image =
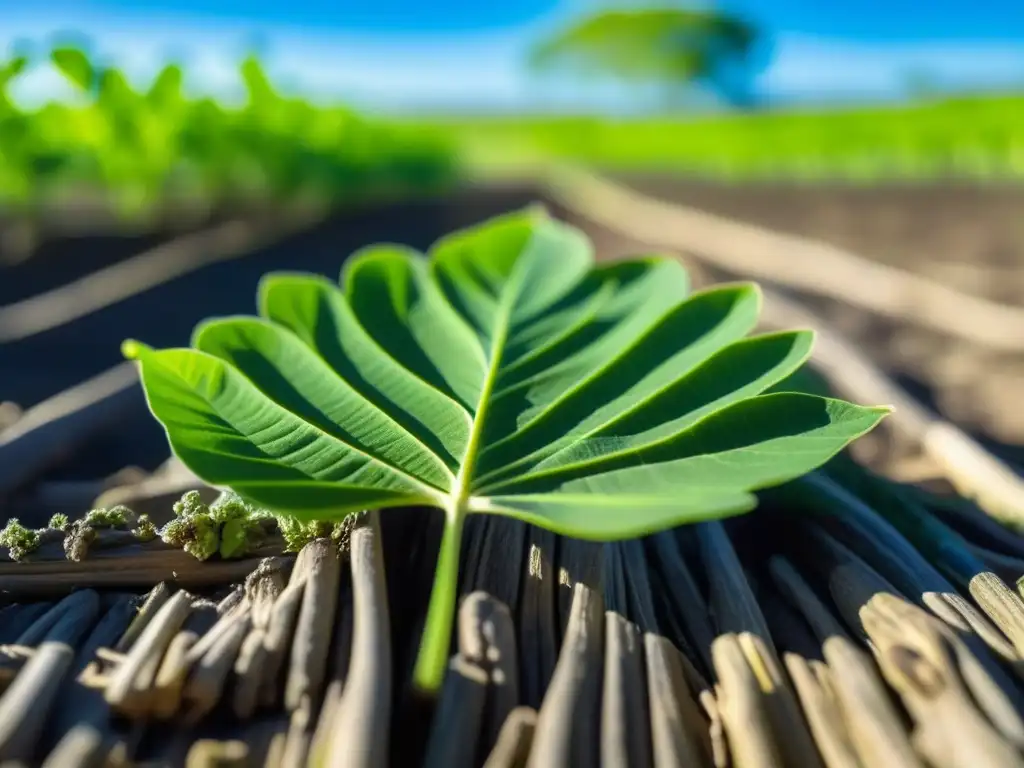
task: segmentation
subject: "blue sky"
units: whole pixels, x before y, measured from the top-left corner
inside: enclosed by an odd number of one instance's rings
[[[344,98],[366,107],[386,110],[464,108],[515,110],[617,108],[627,102],[616,86],[559,80],[537,83],[521,64],[532,41],[580,13],[611,4],[593,0],[285,0],[51,0],[29,6],[20,0],[0,0],[0,48],[20,39],[44,41],[72,29],[88,35],[97,51],[116,60],[136,78],[145,81],[169,55],[185,59],[192,67],[194,88],[230,95],[238,90],[234,67],[243,52],[258,40],[272,74],[290,87],[324,99]],[[748,16],[763,25],[774,38],[774,57],[757,81],[757,90],[768,101],[875,100],[900,96],[909,72],[927,73],[940,84],[952,88],[1024,86],[1024,2],[1020,0],[855,0],[726,0],[718,6]],[[25,100],[44,98],[61,91],[57,77],[40,67],[19,86]],[[617,5],[637,4],[637,0],[621,0]]]

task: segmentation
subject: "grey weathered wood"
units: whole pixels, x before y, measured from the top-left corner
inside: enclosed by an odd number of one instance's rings
[[[236,619],[192,668],[182,694],[186,723],[195,724],[212,711],[220,699],[242,643],[251,625],[249,612],[235,609]]]
[[[894,707],[872,658],[845,638],[833,637],[824,642],[825,657],[834,681],[836,694],[853,743],[862,764],[869,766],[889,766],[904,768],[921,765],[904,730],[901,717]]]
[[[392,677],[390,623],[378,513],[373,512],[361,518],[351,536],[351,565],[354,613],[351,659],[344,693],[334,720],[333,739],[326,747],[325,766],[373,768],[386,765],[388,761]]]
[[[117,711],[130,717],[141,717],[148,713],[152,693],[151,688],[166,648],[185,620],[191,608],[191,596],[183,591],[178,591],[158,611],[129,650],[123,660],[112,672],[105,693],[106,702]]]
[[[525,768],[528,761],[538,714],[531,708],[523,706],[515,709],[510,713],[501,729],[496,743],[484,763],[483,768]]]
[[[720,687],[718,702],[731,754],[736,765],[746,768],[781,768],[784,764],[759,683],[745,656],[737,635],[729,633],[721,635],[713,642],[712,653]]]
[[[573,609],[556,667],[539,712],[528,763],[535,768],[566,765],[581,766],[597,766],[599,759],[597,745],[599,741],[601,676],[604,653],[603,601],[601,595],[579,582],[575,587]]]
[[[556,590],[557,573],[555,569],[553,557],[556,539],[553,533],[531,526],[529,533],[527,570],[520,595],[518,644],[520,649],[520,694],[522,703],[538,708],[551,678],[558,655],[558,641],[555,628]]]
[[[190,668],[189,654],[200,637],[196,632],[184,628],[175,634],[165,652],[153,683],[151,705],[152,714],[156,719],[171,720],[179,711],[183,692]]]
[[[268,705],[275,703],[285,658],[290,647],[292,634],[298,615],[305,586],[303,577],[296,580],[293,570],[293,578],[275,602],[264,638],[265,658],[259,690],[259,701]]]
[[[100,768],[104,760],[104,748],[103,735],[94,725],[80,724],[70,729],[40,765],[44,768]]]
[[[517,655],[515,626],[507,606],[487,593],[476,591],[464,598],[460,606],[457,625],[459,654],[485,671],[488,681],[487,699],[485,713],[481,726],[479,748],[485,755],[492,748],[509,714],[519,702],[519,673]]]
[[[0,699],[0,761],[8,760],[29,762],[32,758],[39,737],[45,727],[51,708],[54,704],[65,675],[74,662],[74,652],[67,643],[45,641],[38,648]]]
[[[46,639],[61,641],[73,646],[79,637],[90,629],[98,614],[100,603],[98,594],[94,590],[84,589],[67,596],[51,608],[22,633],[15,642],[19,645],[34,646]]]
[[[601,764],[645,767],[651,765],[651,752],[648,701],[641,634],[638,627],[615,611],[605,611],[605,643],[601,727]]]
[[[687,686],[678,650],[665,638],[652,633],[645,633],[644,638],[647,689],[649,700],[651,751],[652,763],[656,768],[673,768],[677,766],[708,767],[713,764],[706,724]]]
[[[939,622],[900,598],[882,593],[872,597],[861,613],[865,627],[876,649],[876,658],[887,681],[900,695],[914,722],[913,744],[931,765],[941,768],[953,768],[957,766],[1024,766],[1020,753],[1003,739],[975,706],[959,675],[954,656],[950,653]]]
[[[285,686],[285,707],[290,710],[296,710],[304,699],[312,701],[318,698],[322,690],[337,606],[341,565],[337,551],[330,539],[318,539],[305,546],[309,551],[310,569],[292,642],[291,655]]]
[[[473,768],[477,763],[478,739],[483,718],[487,692],[488,675],[483,668],[457,654],[450,661],[431,726],[423,763],[424,768]]]
[[[127,652],[140,635],[149,622],[171,595],[171,590],[166,582],[161,581],[149,591],[137,614],[125,632],[114,647],[115,651],[123,653]]]
[[[810,661],[794,653],[784,653],[784,662],[796,689],[802,708],[819,751],[827,768],[859,768],[860,764],[848,734],[846,724],[830,686],[830,669],[820,661]]]

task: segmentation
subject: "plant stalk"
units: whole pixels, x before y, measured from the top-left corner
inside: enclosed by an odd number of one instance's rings
[[[414,670],[413,679],[414,686],[422,692],[433,695],[439,689],[444,677],[448,662],[448,655],[458,589],[458,579],[461,538],[466,511],[459,507],[446,511],[446,517],[424,630]]]

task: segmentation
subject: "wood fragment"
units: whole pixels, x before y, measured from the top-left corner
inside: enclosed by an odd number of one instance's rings
[[[862,764],[868,766],[917,767],[921,765],[912,747],[903,725],[903,716],[895,709],[872,658],[848,640],[833,636],[824,642],[824,652],[835,686],[836,695],[854,747]]]
[[[354,611],[351,660],[345,690],[334,721],[333,737],[326,748],[325,766],[383,766],[388,760],[392,676],[391,659],[390,624],[378,512],[371,512],[360,519],[351,536],[351,565]]]
[[[831,674],[827,665],[818,661],[810,661],[794,653],[785,653],[783,659],[792,680],[816,745],[827,768],[859,768],[860,764],[847,732],[846,725],[829,683]]]
[[[651,754],[648,701],[641,634],[639,628],[616,612],[605,611],[605,643],[601,727],[601,765],[627,765],[642,768],[651,765]]]
[[[481,725],[479,749],[485,754],[490,751],[508,717],[519,701],[519,674],[517,656],[515,626],[507,606],[485,592],[477,591],[464,598],[459,609],[457,630],[459,655],[483,669],[488,679],[485,713]]]
[[[158,611],[129,650],[122,663],[115,668],[111,674],[105,693],[105,699],[112,708],[129,717],[140,718],[148,714],[152,695],[152,684],[156,676],[166,648],[185,620],[191,608],[191,597],[186,591],[179,591],[172,596]]]
[[[181,630],[173,637],[166,650],[154,680],[151,705],[153,716],[158,719],[169,720],[175,716],[180,708],[182,695],[189,670],[189,653],[199,638],[198,634],[189,630]]]
[[[74,651],[64,642],[44,641],[28,661],[0,700],[0,761],[10,760],[27,762],[31,760],[40,736],[45,728],[50,711],[55,702],[64,678],[74,661]]]
[[[537,768],[556,765],[595,766],[600,762],[595,746],[598,742],[600,714],[600,698],[604,640],[603,603],[600,594],[580,582],[574,588],[573,609],[556,667],[538,715],[528,765]]]
[[[265,643],[265,631],[255,626],[250,629],[241,646],[234,667],[234,684],[232,698],[232,708],[236,717],[242,720],[251,717],[257,707],[259,688],[262,678],[262,673],[267,657],[267,649]]]
[[[729,749],[735,764],[747,768],[780,768],[784,765],[780,751],[773,734],[772,727],[755,674],[748,663],[738,638],[734,633],[722,634],[714,641],[712,652],[720,687],[718,703],[729,745]]]
[[[706,724],[688,688],[680,659],[680,653],[666,638],[647,632],[644,636],[647,687],[649,699],[650,727],[652,751],[652,764],[657,768],[673,768],[677,766],[691,766],[698,768],[712,765],[711,745]]]
[[[499,733],[498,738],[482,768],[525,768],[528,760],[537,719],[537,712],[531,708],[523,706],[514,709],[508,716]]]
[[[47,639],[65,643],[74,646],[81,635],[90,630],[99,612],[100,600],[95,590],[86,589],[69,594],[40,617],[17,638],[16,645],[35,646]]]
[[[268,627],[264,637],[265,658],[260,685],[259,699],[261,704],[269,706],[275,703],[285,658],[291,645],[292,635],[299,611],[305,586],[303,578],[294,583],[290,582],[275,602],[272,610]]]
[[[484,669],[459,655],[451,658],[441,691],[438,706],[434,716],[423,762],[424,768],[472,768],[477,764],[476,757],[480,728],[484,715],[488,678]]]
[[[128,651],[153,617],[171,596],[171,590],[166,582],[161,581],[149,591],[138,612],[125,632],[114,647],[114,650],[123,653]]]
[[[104,758],[104,745],[102,733],[94,726],[86,724],[80,724],[70,729],[41,764],[43,768],[100,768]]]
[[[248,611],[236,611],[236,617],[227,630],[223,632],[215,643],[190,670],[189,676],[182,693],[182,699],[185,710],[185,723],[194,725],[211,712],[220,699],[242,643],[251,625]]]
[[[553,533],[532,526],[529,531],[529,543],[528,566],[521,591],[518,620],[520,657],[520,693],[522,702],[535,708],[539,707],[552,675],[558,655],[558,642],[555,626],[557,575],[553,562],[556,537]]]
[[[285,708],[294,711],[305,700],[317,700],[322,690],[337,605],[341,565],[336,549],[330,539],[317,539],[306,546],[310,560],[308,575],[291,647],[291,657],[285,684]]]
[[[1019,753],[996,732],[977,709],[962,681],[938,622],[919,609],[891,595],[881,593],[872,598],[861,611],[862,621],[876,649],[876,658],[887,681],[899,693],[915,724],[912,743],[929,764],[942,768],[965,765],[976,766],[1024,766]]]
[[[243,768],[249,764],[249,747],[244,741],[236,740],[223,741],[211,739],[199,739],[194,742],[188,752],[184,768]]]

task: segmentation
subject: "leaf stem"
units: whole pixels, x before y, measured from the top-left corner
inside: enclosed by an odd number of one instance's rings
[[[446,517],[424,630],[413,676],[414,687],[425,693],[433,694],[440,688],[447,667],[452,626],[458,589],[458,578],[461,538],[466,510],[459,505],[445,511]]]

